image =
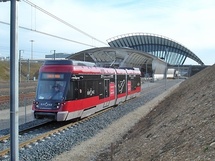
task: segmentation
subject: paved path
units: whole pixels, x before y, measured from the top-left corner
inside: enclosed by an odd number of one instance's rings
[[[29,122],[33,120],[34,119],[33,114],[31,108],[33,106],[29,105],[25,107],[20,107],[19,110],[19,125],[22,124],[26,123],[24,122]],[[6,109],[4,110],[0,110],[0,130],[4,129],[9,128],[10,124],[10,109]]]

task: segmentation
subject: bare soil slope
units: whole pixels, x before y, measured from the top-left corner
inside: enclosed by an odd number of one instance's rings
[[[189,161],[193,160],[198,161],[215,160],[215,64],[211,67],[207,68],[180,84],[179,88],[176,89],[173,94],[163,101],[152,111],[138,123],[119,141],[100,155],[96,160],[110,160],[111,155],[112,156],[111,160],[122,161],[130,160],[139,161],[167,161],[171,160],[176,161]]]

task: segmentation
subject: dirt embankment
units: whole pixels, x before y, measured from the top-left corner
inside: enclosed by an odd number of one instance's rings
[[[178,161],[186,160],[189,161],[193,160],[198,161],[215,160],[215,82],[215,64],[213,66],[205,69],[182,83],[172,94],[163,101],[152,111],[138,123],[120,140],[110,148],[105,150],[96,160],[110,160],[111,156],[114,161],[116,160],[153,161],[165,161],[169,160]]]

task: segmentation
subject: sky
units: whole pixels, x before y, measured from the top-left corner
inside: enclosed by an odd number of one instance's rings
[[[28,0],[21,0],[18,4],[18,23],[20,27],[18,30],[18,42],[19,50],[23,59],[43,59],[46,55],[55,53],[66,53],[70,54],[95,47],[103,47],[108,46],[107,40],[113,37],[133,33],[150,33],[166,37],[175,41],[186,47],[199,57],[205,65],[213,65],[215,62],[215,1],[213,0],[116,0],[75,0],[31,0],[32,6],[28,4]],[[10,56],[10,26],[4,23],[10,23],[10,2],[0,2],[0,56]],[[64,22],[63,23],[46,14],[39,9],[52,14]],[[197,63],[188,58],[184,64],[189,64],[196,65]],[[56,36],[61,38],[49,36],[47,34]],[[38,6],[35,9],[34,5]]]

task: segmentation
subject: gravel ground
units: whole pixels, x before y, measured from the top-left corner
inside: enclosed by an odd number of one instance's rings
[[[96,159],[101,152],[105,149],[109,148],[114,142],[114,144],[124,136],[140,119],[144,117],[157,105],[176,88],[177,88],[179,84],[177,84],[163,93],[158,96],[145,104],[144,105],[139,107],[127,114],[111,123],[107,128],[101,131],[93,137],[88,140],[87,140],[76,146],[69,151],[65,152],[62,154],[51,160],[54,161],[69,161],[73,160],[82,161],[91,161],[96,160]],[[104,158],[105,161],[109,160],[107,159],[109,158]],[[107,155],[111,156],[111,152]],[[109,159],[111,158],[110,156]]]
[[[110,147],[101,152],[95,159],[97,161],[111,160],[111,156],[114,161],[165,161],[215,161],[215,100],[215,64],[213,66],[205,69],[180,84],[178,88],[173,91],[165,100],[160,102],[157,106],[144,117],[120,139]]]
[[[68,158],[64,156],[64,152],[69,151],[75,147],[79,147],[76,145],[80,145],[85,141],[89,141],[89,139],[101,138],[102,141],[103,136],[100,133],[112,124],[119,121],[120,118],[125,119],[119,126],[126,128],[118,135],[123,136],[121,135],[130,129],[127,128],[133,126],[135,122],[132,123],[132,117],[126,120],[126,115],[135,111],[139,107],[145,104],[150,101],[154,98],[160,95],[164,92],[169,88],[176,84],[180,80],[173,80],[168,82],[167,80],[166,87],[158,88],[154,89],[150,92],[137,98],[131,100],[123,104],[111,109],[111,110],[94,118],[91,118],[90,120],[76,126],[58,135],[54,136],[49,139],[45,140],[45,141],[24,150],[20,151],[19,161],[30,160],[49,160],[53,159],[59,160],[58,156],[60,156],[60,160]],[[86,155],[88,157],[83,160],[89,159],[89,160],[93,159],[95,151],[92,153],[86,152]],[[100,142],[103,146],[99,148],[101,149],[107,148],[109,144]],[[84,150],[78,150],[80,155],[84,154],[85,152]],[[9,158],[2,158],[2,160],[9,160]],[[157,82],[152,84],[161,83],[165,83],[161,81],[162,82]],[[116,140],[119,136],[115,136]],[[61,153],[64,157],[62,159]],[[130,124],[128,127],[125,125]],[[97,135],[101,135],[99,138]],[[113,135],[107,135],[110,137]],[[110,139],[104,139],[105,141]],[[92,141],[89,145],[91,146]],[[161,96],[162,98],[165,96]]]

